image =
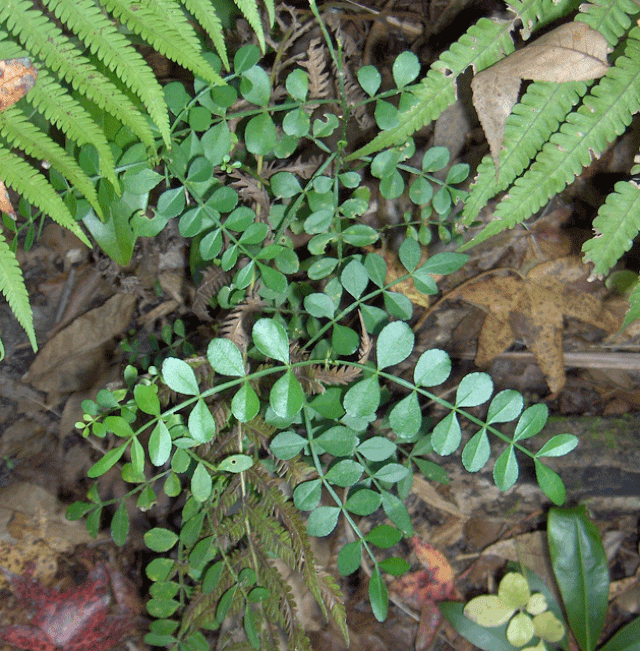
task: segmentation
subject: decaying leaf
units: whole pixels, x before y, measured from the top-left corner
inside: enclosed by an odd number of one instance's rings
[[[620,317],[609,310],[597,298],[571,286],[587,276],[589,271],[577,256],[569,256],[535,266],[524,278],[511,276],[490,279],[464,287],[455,295],[466,301],[483,307],[488,310],[478,341],[476,364],[482,367],[512,344],[516,337],[522,338],[527,346],[534,354],[552,392],[556,393],[565,385],[565,378],[562,338],[564,316],[570,316],[611,333],[616,332],[622,323]]]
[[[585,81],[603,76],[608,68],[607,55],[610,51],[607,41],[600,33],[582,22],[573,22],[561,26],[544,35],[522,49],[511,54],[490,67],[476,74],[472,82],[473,102],[488,141],[497,171],[499,162],[499,153],[502,145],[506,120],[517,101],[522,79],[552,82]]]
[[[36,70],[28,58],[0,60],[0,111],[4,110],[19,100],[34,86],[37,76]],[[0,210],[16,218],[5,184],[0,180]]]

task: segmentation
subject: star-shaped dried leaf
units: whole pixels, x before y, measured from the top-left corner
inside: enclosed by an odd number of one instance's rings
[[[0,111],[4,110],[19,100],[34,86],[37,76],[37,71],[28,58],[0,60]],[[0,211],[7,213],[15,218],[15,213],[11,204],[7,190],[4,184],[0,179]]]
[[[577,283],[586,279],[590,272],[578,257],[570,256],[541,264],[533,268],[524,279],[512,276],[482,281],[463,288],[455,295],[466,301],[483,307],[488,310],[478,341],[476,364],[482,367],[511,345],[517,337],[522,338],[527,346],[534,354],[551,390],[555,395],[566,382],[562,341],[563,322],[564,316],[573,317],[610,333],[616,332],[621,324],[620,317],[607,309],[602,302],[590,294],[575,288]]]

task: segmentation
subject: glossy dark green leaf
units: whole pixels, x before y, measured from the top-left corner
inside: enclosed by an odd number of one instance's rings
[[[625,626],[620,629],[604,646],[600,647],[600,651],[640,651],[640,616]]]
[[[457,632],[474,645],[484,651],[514,651],[515,648],[507,641],[506,634],[507,624],[497,627],[484,627],[477,624],[465,616],[463,612],[465,604],[456,602],[442,602],[437,605],[445,618],[450,622]]]
[[[607,614],[610,582],[606,555],[598,529],[588,518],[584,506],[567,509],[551,508],[547,519],[547,534],[552,566],[563,600],[569,624],[582,651],[594,651]]]

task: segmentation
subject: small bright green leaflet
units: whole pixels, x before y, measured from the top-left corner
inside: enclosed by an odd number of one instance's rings
[[[523,407],[523,398],[519,392],[512,390],[506,390],[500,392],[494,397],[489,406],[487,416],[487,423],[507,422],[516,419],[521,412]]]
[[[377,470],[373,475],[377,480],[391,483],[395,483],[403,479],[410,471],[403,465],[396,463],[387,463]]]
[[[162,367],[162,374],[166,384],[171,389],[179,393],[190,395],[199,395],[199,386],[194,371],[185,361],[175,358],[168,358],[164,360]]]
[[[402,532],[395,527],[385,524],[377,526],[368,533],[365,538],[368,542],[380,548],[387,549],[398,543],[402,538]]]
[[[524,440],[533,436],[540,432],[546,423],[548,418],[548,409],[545,404],[539,403],[528,408],[522,413],[516,426],[513,438],[514,441]]]
[[[448,355],[445,351],[437,349],[432,349],[424,352],[419,358],[414,370],[414,381],[419,386],[429,387],[436,386],[443,383],[449,377],[451,370],[451,361]]]
[[[299,68],[292,71],[287,77],[285,83],[286,88],[291,97],[298,100],[303,101],[306,99],[309,87],[309,80],[306,72]]]
[[[380,87],[382,80],[380,72],[373,66],[364,66],[358,69],[357,74],[358,81],[365,92],[371,97],[373,97]]]
[[[418,432],[422,421],[422,415],[416,393],[412,392],[393,407],[389,415],[389,422],[392,429],[397,436],[401,438],[411,438]]]
[[[291,459],[301,452],[306,445],[308,445],[308,440],[304,438],[292,431],[284,431],[276,435],[270,444],[270,450],[276,457],[283,460],[287,460]]]
[[[293,496],[294,504],[300,511],[310,511],[314,509],[318,506],[322,492],[322,479],[314,479],[300,484],[294,489]]]
[[[338,425],[325,431],[314,439],[314,443],[319,445],[323,450],[336,457],[347,456],[352,456],[358,444],[358,439],[354,431],[344,426]]]
[[[375,436],[360,444],[357,448],[357,452],[364,456],[367,460],[376,462],[385,460],[395,453],[397,449],[396,444],[385,437],[379,436]]]
[[[444,456],[451,454],[457,449],[461,441],[461,429],[455,412],[451,412],[437,424],[433,431],[431,440],[434,449],[439,455]]]
[[[449,150],[445,147],[433,147],[425,152],[422,163],[422,169],[426,172],[433,172],[441,170],[448,164],[450,156]]]
[[[241,422],[248,422],[256,416],[260,408],[260,402],[258,397],[253,389],[246,381],[235,394],[232,400],[231,409],[234,416]]]
[[[517,480],[519,473],[518,463],[514,452],[513,445],[509,445],[507,449],[503,451],[496,461],[493,471],[493,475],[495,483],[501,491],[505,491],[512,487]]]
[[[269,113],[265,113],[254,117],[249,121],[245,129],[245,143],[248,151],[253,154],[258,155],[267,155],[272,152],[277,142],[277,133],[275,125]]]
[[[464,610],[465,604],[454,602],[442,602],[439,606],[440,610],[445,617],[454,627],[456,631],[462,635],[474,645],[484,651],[513,651],[514,647],[506,640],[506,623],[500,627],[484,627],[474,622],[464,615]]]
[[[369,587],[369,596],[373,613],[377,620],[381,622],[386,620],[388,608],[388,591],[380,572],[379,566],[376,565],[370,580]]]
[[[480,470],[485,466],[489,459],[491,450],[489,440],[484,427],[470,439],[465,446],[462,453],[462,461],[465,468],[468,472],[476,472]]]
[[[287,419],[293,418],[300,410],[304,402],[304,394],[300,385],[297,379],[291,370],[287,370],[285,374],[275,382],[270,392],[269,398],[271,407],[276,414],[281,417]]]
[[[191,491],[194,498],[199,502],[204,502],[209,498],[212,488],[212,479],[210,474],[203,463],[198,463],[191,479]]]
[[[345,508],[352,513],[362,516],[369,515],[374,512],[380,507],[382,500],[380,493],[367,488],[361,488],[350,495],[345,504]]]
[[[344,398],[343,404],[346,411],[349,415],[357,417],[365,417],[374,414],[380,403],[380,387],[376,377],[372,377],[362,380],[348,390]]]
[[[324,294],[315,293],[305,297],[304,304],[305,310],[312,316],[319,318],[332,318],[335,312],[336,306],[330,297]]]
[[[566,490],[561,478],[558,474],[540,461],[534,458],[534,464],[536,473],[536,477],[538,484],[543,492],[558,506],[564,504],[566,497]]]
[[[359,463],[350,459],[345,459],[339,461],[330,467],[323,478],[330,483],[342,487],[347,487],[356,484],[361,477],[364,471],[364,467]]]
[[[164,528],[154,528],[144,533],[144,540],[147,547],[153,551],[160,552],[165,552],[172,548],[178,540],[177,534]]]
[[[285,363],[289,363],[289,342],[287,334],[283,326],[279,323],[271,319],[263,318],[257,321],[252,330],[252,338],[257,348],[266,356]]]
[[[88,478],[95,478],[101,476],[117,463],[124,453],[128,444],[125,443],[109,451],[87,471]]]
[[[329,535],[335,529],[340,512],[340,507],[324,506],[320,506],[310,513],[307,523],[307,533],[312,536],[321,537]]]
[[[536,454],[536,457],[557,457],[565,455],[572,451],[578,445],[578,439],[575,435],[563,434],[552,437]]]
[[[211,441],[217,430],[214,418],[209,408],[202,399],[198,399],[195,405],[189,414],[188,423],[189,432],[195,441],[201,443],[205,443]]]
[[[414,343],[414,335],[409,325],[402,321],[397,321],[387,324],[380,333],[376,345],[377,363],[379,370],[400,363],[410,355],[413,349]]]
[[[475,372],[465,376],[460,383],[456,395],[456,407],[474,407],[484,403],[489,399],[493,390],[493,382],[488,374]]]
[[[240,377],[245,374],[245,370],[242,355],[236,345],[228,339],[220,338],[215,338],[209,343],[207,351],[207,359],[215,371],[223,375]]]
[[[134,398],[136,403],[141,410],[147,414],[156,415],[160,414],[160,403],[157,394],[157,386],[153,385],[149,385],[137,384],[134,388]]]
[[[243,623],[244,630],[248,640],[255,649],[260,649],[260,639],[256,627],[255,616],[248,602],[246,605]]]
[[[344,545],[338,554],[337,561],[338,569],[341,576],[348,576],[357,570],[361,564],[362,552],[362,540],[355,540]]]
[[[369,277],[365,268],[361,263],[353,259],[345,268],[341,276],[341,281],[344,289],[350,293],[354,298],[358,299],[364,291],[369,281]]]
[[[218,470],[225,472],[236,473],[244,472],[253,466],[254,462],[253,458],[247,455],[239,454],[234,454],[226,458],[218,464]]]
[[[111,534],[114,541],[118,546],[122,546],[126,541],[129,531],[129,520],[124,501],[121,503],[113,517],[111,524]]]
[[[420,64],[418,58],[413,52],[405,51],[400,54],[396,59],[392,67],[392,72],[394,80],[398,88],[401,88],[415,80],[418,76],[420,72]]]

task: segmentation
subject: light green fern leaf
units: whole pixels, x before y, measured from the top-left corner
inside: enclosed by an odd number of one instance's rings
[[[550,137],[564,120],[569,112],[586,92],[588,86],[583,82],[569,82],[560,84],[548,82],[534,82],[528,88],[520,103],[515,106],[506,123],[503,147],[500,153],[499,178],[495,178],[495,166],[491,156],[486,156],[478,167],[477,175],[463,210],[463,221],[468,224],[476,218],[489,199],[507,188],[529,165]]]
[[[102,5],[134,32],[138,34],[157,51],[186,68],[202,79],[216,85],[223,85],[224,81],[201,55],[199,45],[195,46],[189,38],[193,30],[186,20],[179,5],[172,3],[178,13],[168,12],[183,24],[188,25],[184,29],[186,36],[171,23],[150,9],[139,4],[134,5],[129,0],[101,0]],[[162,6],[166,10],[166,2]]]
[[[640,282],[636,284],[629,297],[629,302],[630,306],[629,311],[626,315],[623,323],[621,329],[626,328],[629,324],[638,319],[640,319]]]
[[[627,32],[631,24],[631,16],[640,12],[640,5],[632,0],[596,0],[581,6],[582,13],[577,16],[575,20],[581,20],[602,34],[611,46],[615,46],[620,38]]]
[[[263,52],[265,51],[265,44],[264,33],[261,19],[257,4],[257,0],[234,0],[234,2],[240,10],[257,36],[260,47]],[[273,22],[272,13],[270,13],[271,22]]]
[[[49,136],[33,125],[18,107],[13,106],[0,113],[0,134],[10,145],[18,147],[28,155],[48,163],[66,177],[77,189],[81,191],[94,208],[97,214],[102,217],[102,213],[93,182],[80,167],[74,158],[52,140]]]
[[[640,188],[637,183],[629,181],[615,183],[614,191],[608,195],[605,203],[601,206],[593,223],[593,227],[596,232],[596,236],[585,243],[583,249],[586,259],[595,263],[594,274],[604,274],[609,272],[623,254],[631,248],[634,239],[640,231]]]
[[[224,65],[225,69],[229,70],[230,66],[226,49],[222,24],[220,19],[214,8],[209,0],[181,0],[186,9],[190,12],[207,34],[211,40]]]
[[[424,80],[411,91],[416,100],[408,110],[401,113],[399,117],[399,126],[381,133],[369,143],[349,156],[349,160],[366,156],[381,149],[405,142],[416,131],[435,119],[456,100],[456,77],[470,66],[480,70],[490,66],[507,53],[513,51],[513,44],[510,34],[513,23],[486,19],[481,19],[446,52],[432,66]]]
[[[506,228],[511,228],[533,214],[551,197],[563,190],[591,161],[593,155],[600,156],[612,140],[622,133],[630,123],[634,113],[640,108],[640,29],[635,26],[629,33],[625,55],[618,58],[615,64],[585,98],[579,109],[568,116],[567,120],[544,147],[529,170],[515,182],[508,195],[497,207],[494,213],[495,219],[482,232],[467,244],[464,248],[482,241]]]
[[[33,316],[26,287],[22,273],[15,255],[8,245],[0,230],[0,291],[5,297],[14,315],[27,334],[33,350],[37,351],[38,347],[33,322]]]
[[[523,27],[523,38],[528,39],[532,30],[548,24],[577,10],[582,0],[508,0],[506,4],[521,20]]]
[[[70,40],[64,36],[51,20],[40,12],[29,8],[33,5],[30,0],[6,0],[0,7],[0,21],[4,21],[8,30],[16,36],[30,53],[41,58],[49,68],[64,78],[100,108],[106,111],[128,126],[148,147],[154,147],[155,143],[151,130],[143,116],[124,93],[94,67],[85,57],[81,56]]]
[[[4,147],[0,146],[0,179],[30,202],[52,217],[55,221],[75,234],[82,242],[91,248],[91,244],[77,223],[69,212],[63,201],[48,182],[46,178],[21,158]]]
[[[95,55],[125,83],[141,100],[160,132],[166,145],[170,140],[170,133],[167,109],[162,89],[152,70],[146,63],[143,58],[131,45],[127,38],[116,30],[112,23],[92,0],[44,0],[47,5],[63,23],[87,45],[91,52]]]
[[[113,157],[104,134],[88,113],[46,69],[42,68],[38,72],[37,83],[22,102],[27,102],[37,109],[47,120],[64,132],[66,136],[80,145],[91,144],[97,149],[101,159],[101,173],[117,188],[117,182]],[[6,59],[28,57],[29,53],[7,39],[8,33],[0,30],[0,59]]]

